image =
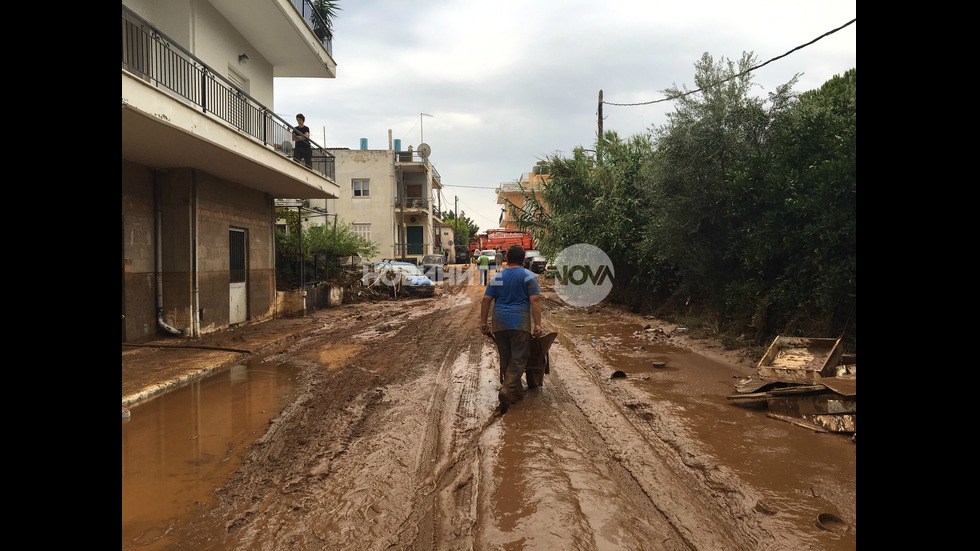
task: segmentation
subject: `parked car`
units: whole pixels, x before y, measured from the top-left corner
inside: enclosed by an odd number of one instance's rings
[[[527,269],[535,273],[544,273],[546,269],[548,262],[547,258],[541,255],[536,255],[530,259],[527,263]]]
[[[537,250],[526,250],[525,253],[523,268],[530,269],[530,262],[533,257],[541,255],[541,252]]]
[[[409,293],[422,296],[433,296],[435,292],[435,286],[430,278],[425,275],[419,267],[412,263],[395,261],[383,261],[374,265],[373,272],[365,277],[365,283],[370,285],[380,278],[380,284],[391,286],[400,284],[403,290]]]
[[[446,278],[446,270],[447,266],[445,262],[445,256],[438,254],[431,254],[423,256],[420,266],[423,273],[432,281],[439,282]]]

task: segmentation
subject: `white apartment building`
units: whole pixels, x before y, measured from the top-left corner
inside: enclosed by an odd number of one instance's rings
[[[366,263],[387,259],[404,259],[418,264],[425,254],[440,254],[451,247],[444,233],[445,227],[438,215],[441,210],[441,177],[429,158],[432,149],[426,144],[421,144],[414,151],[412,145],[402,152],[399,140],[392,141],[390,135],[387,149],[368,149],[367,139],[362,139],[360,149],[329,148],[328,152],[334,156],[339,197],[335,199],[310,201],[311,206],[337,213],[340,220],[351,224],[355,232],[379,245],[378,258],[362,259]]]
[[[273,77],[336,78],[331,29],[307,0],[123,0],[122,5],[122,342],[141,342],[162,335],[193,337],[243,322],[274,317],[276,304],[274,219],[276,199],[323,200],[339,197],[332,155],[314,142],[312,168],[296,163],[285,152],[295,121],[285,121],[274,115]]]

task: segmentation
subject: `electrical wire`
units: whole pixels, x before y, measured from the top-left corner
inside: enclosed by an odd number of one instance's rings
[[[794,52],[810,45],[856,22],[856,17],[850,21],[839,27],[825,33],[805,44],[796,47],[783,54],[750,68],[733,76],[713,84],[713,86],[735,79],[764,66],[772,62],[787,56]],[[691,91],[661,99],[646,102],[634,103],[618,103],[603,101],[601,103],[606,105],[621,106],[636,106],[647,105],[676,99],[702,91],[700,88]]]
[[[454,187],[458,188],[477,189],[493,190],[497,189],[497,186],[488,188],[489,187],[475,186],[468,186],[452,184],[443,184],[443,187]]]

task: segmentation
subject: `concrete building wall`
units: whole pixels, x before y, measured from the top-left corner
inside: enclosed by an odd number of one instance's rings
[[[441,247],[448,251],[448,261],[451,263],[456,263],[456,255],[455,248],[457,244],[455,241],[455,232],[452,227],[443,225],[438,227],[440,234]]]
[[[200,235],[197,270],[201,295],[203,333],[229,324],[229,278],[230,260],[229,229],[244,230],[246,237],[248,320],[271,318],[274,313],[275,300],[274,211],[273,199],[266,194],[197,172],[198,198],[198,231]]]
[[[228,78],[231,73],[236,73],[235,84],[243,80],[246,93],[265,105],[274,105],[273,82],[273,67],[207,0],[126,0],[126,5],[142,17],[150,21],[164,33],[220,74]],[[239,55],[245,53],[249,60],[243,64],[239,62]],[[294,123],[292,117],[286,117],[287,122]]]
[[[338,213],[339,222],[360,226],[370,225],[371,240],[378,245],[378,254],[373,258],[362,258],[364,263],[399,257],[401,253],[396,250],[396,243],[403,242],[407,239],[400,233],[402,224],[407,228],[415,228],[423,238],[423,248],[421,253],[409,253],[408,258],[418,260],[426,254],[441,253],[439,228],[438,223],[431,214],[439,205],[433,201],[428,205],[429,213],[409,209],[403,217],[395,208],[395,199],[399,192],[395,169],[395,152],[391,150],[329,149],[336,159],[336,182],[339,187],[339,198],[335,200],[311,200],[311,206]],[[404,193],[411,198],[432,199],[433,180],[430,171],[423,172],[417,167],[408,172],[402,172],[401,177],[405,183]],[[369,182],[370,196],[356,195],[354,190],[355,182]],[[330,218],[318,218],[326,223]]]
[[[323,200],[324,208],[332,212],[337,212],[340,221],[356,225],[370,224],[371,240],[377,244],[379,252],[376,258],[364,258],[363,262],[374,262],[393,256],[395,239],[393,213],[394,197],[395,199],[393,152],[386,150],[354,150],[338,149],[329,151],[336,156],[336,173],[335,180],[339,187],[339,198],[335,200]],[[355,196],[353,188],[354,180],[367,180],[370,185],[370,196]]]
[[[145,341],[165,333],[157,327],[158,274],[162,283],[162,317],[167,325],[186,334],[193,334],[196,313],[200,315],[199,332],[206,333],[229,326],[230,229],[243,229],[246,237],[248,320],[272,318],[275,311],[275,271],[274,267],[273,200],[266,194],[190,169],[156,171],[124,160],[122,173],[123,339],[129,342]],[[157,238],[155,207],[160,211],[160,232]],[[155,270],[159,251],[160,274]]]
[[[155,334],[154,224],[153,211],[153,185],[151,173],[142,166],[122,161],[122,262],[123,266],[122,289],[122,324],[123,340],[137,340]]]

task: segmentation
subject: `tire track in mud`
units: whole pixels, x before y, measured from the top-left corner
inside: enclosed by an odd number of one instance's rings
[[[479,477],[478,438],[496,418],[496,403],[481,399],[481,387],[493,383],[486,378],[492,367],[482,337],[478,339],[462,338],[453,341],[445,354],[434,385],[422,456],[419,461],[417,502],[413,508],[413,515],[405,520],[397,547],[403,549],[469,549],[473,547],[473,534],[477,516]],[[458,311],[451,317],[455,335],[478,334],[477,315],[482,288],[474,286],[462,286],[453,301]]]
[[[453,497],[456,487],[466,487],[444,475],[457,464],[453,450],[456,406],[460,393],[452,389],[454,367],[469,356],[470,342],[452,336],[466,333],[465,328],[475,328],[475,315],[471,305],[459,300],[460,292],[442,297],[434,310],[420,308],[418,316],[413,312],[396,338],[410,344],[393,347],[404,355],[396,360],[416,369],[415,378],[405,381],[395,393],[389,388],[389,395],[397,395],[391,407],[368,421],[372,435],[379,439],[375,447],[399,449],[384,461],[364,464],[362,453],[354,456],[355,467],[353,477],[363,479],[390,471],[392,460],[400,466],[393,482],[379,489],[388,499],[379,509],[383,513],[368,520],[374,526],[367,530],[357,527],[346,531],[344,537],[332,542],[333,548],[370,549],[438,549],[447,533],[456,533],[452,515],[442,514],[462,504]],[[390,363],[392,339],[386,339],[385,345]],[[453,505],[446,505],[446,487],[451,488],[448,499]]]
[[[465,334],[464,325],[475,331],[477,318],[470,301],[460,301],[458,293],[431,300],[395,302],[387,314],[350,317],[305,338],[280,353],[303,366],[304,391],[272,421],[266,434],[250,449],[231,482],[216,491],[217,503],[212,509],[203,508],[190,522],[177,526],[168,537],[172,550],[190,545],[200,549],[258,548],[343,549],[431,548],[443,530],[443,515],[434,511],[435,497],[447,487],[463,486],[435,473],[453,466],[437,461],[453,443],[441,433],[447,411],[454,417],[458,408],[445,406],[454,357],[469,357],[472,340],[453,341],[453,334]],[[359,353],[346,358],[344,365],[327,368],[322,363],[323,350],[352,343],[364,344]]]
[[[558,349],[554,361],[564,363],[564,368],[552,378],[552,386],[558,386],[568,397],[565,401],[575,409],[567,414],[569,418],[578,417],[577,422],[586,426],[578,429],[585,437],[591,438],[590,447],[601,453],[619,475],[619,483],[622,488],[643,494],[643,503],[651,508],[648,518],[657,519],[662,533],[661,548],[684,549],[732,549],[741,548],[730,535],[724,533],[724,525],[715,518],[705,517],[704,505],[698,495],[688,489],[689,482],[679,478],[669,466],[672,461],[645,431],[637,430],[609,396],[603,384],[590,373],[593,369],[563,349]]]
[[[548,534],[550,527],[542,525],[535,535],[537,545],[562,544],[567,549],[598,549],[615,543],[624,549],[666,550],[675,551],[694,548],[661,511],[629,470],[622,465],[621,446],[609,439],[610,426],[623,420],[598,423],[588,412],[603,391],[592,386],[584,387],[572,374],[583,369],[560,345],[551,348],[551,373],[545,376],[543,388],[531,392],[517,408],[527,407],[526,418],[516,416],[507,430],[517,432],[523,449],[516,452],[523,460],[528,461],[524,481],[531,488],[526,490],[535,495],[534,504],[524,506],[538,509],[538,515],[522,519],[527,524],[552,519],[563,523],[561,535]],[[502,539],[519,537],[491,523],[481,527],[479,549],[501,544]],[[494,505],[488,497],[497,491],[489,481],[483,490],[488,501],[482,505],[490,518]],[[502,450],[503,454],[514,454],[516,450]],[[592,515],[597,508],[603,510],[602,514]],[[550,487],[541,494],[544,485]],[[501,460],[490,458],[489,463]],[[546,326],[550,324],[545,313]]]
[[[743,494],[744,486],[702,453],[695,442],[685,434],[684,423],[675,417],[670,410],[649,403],[625,390],[626,385],[609,385],[609,366],[583,343],[562,335],[567,348],[559,347],[553,360],[576,365],[575,370],[559,369],[557,380],[574,395],[570,400],[595,429],[607,448],[614,451],[616,460],[690,549],[774,549],[778,527],[752,509],[759,497]]]

